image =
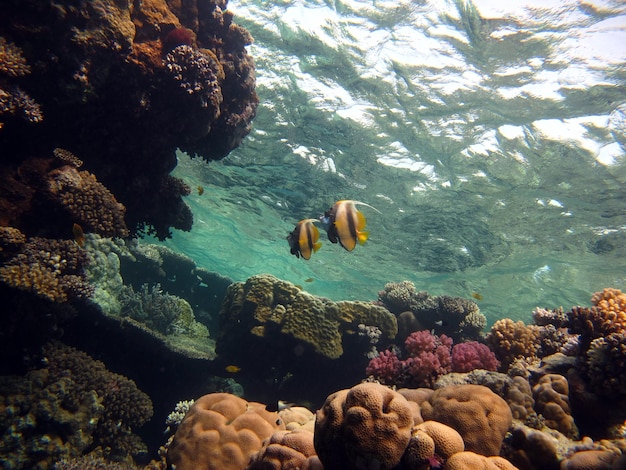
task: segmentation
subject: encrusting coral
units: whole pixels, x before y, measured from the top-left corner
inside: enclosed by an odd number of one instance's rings
[[[265,405],[254,402],[250,402],[226,393],[215,393],[202,396],[196,400],[179,426],[167,454],[167,462],[178,470],[201,470],[205,469],[240,470],[244,468],[254,453],[260,451],[264,439],[269,438],[276,430],[285,430],[284,425],[276,413],[265,410]]]
[[[398,330],[395,317],[384,308],[370,303],[354,301],[335,302],[309,294],[292,284],[269,275],[258,275],[250,278],[244,283],[234,283],[229,287],[220,312],[221,333],[218,342],[218,349],[225,350],[238,338],[251,337],[263,338],[274,343],[283,335],[304,343],[321,355],[330,358],[338,358],[343,354],[342,339],[349,329],[355,335],[359,324],[375,325],[379,327],[386,338],[393,338]]]

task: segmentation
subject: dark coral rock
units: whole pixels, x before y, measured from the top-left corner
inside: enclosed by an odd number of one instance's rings
[[[5,2],[0,20],[0,36],[11,38],[11,57],[21,59],[14,62],[28,68],[30,74],[18,77],[23,96],[32,97],[31,110],[38,104],[45,112],[45,118],[35,126],[10,111],[3,114],[4,125],[0,131],[0,145],[7,156],[0,171],[0,218],[15,219],[11,208],[2,203],[2,196],[16,196],[12,201],[27,208],[34,202],[32,184],[15,176],[15,170],[26,158],[47,155],[56,147],[68,148],[83,160],[85,169],[94,175],[126,208],[126,223],[132,235],[144,231],[163,239],[171,235],[171,227],[188,231],[193,223],[191,213],[183,200],[189,189],[168,175],[177,164],[175,152],[177,148],[210,160],[225,157],[249,132],[258,102],[255,90],[254,65],[244,47],[253,40],[245,30],[233,23],[225,2],[205,0],[184,3],[149,0],[134,3],[102,0],[97,2]],[[50,217],[45,220],[52,231],[60,232],[65,221]],[[30,235],[42,235],[19,223],[10,223]],[[0,93],[0,106],[9,106],[3,98],[6,94]],[[7,66],[9,59],[0,57],[0,67]]]

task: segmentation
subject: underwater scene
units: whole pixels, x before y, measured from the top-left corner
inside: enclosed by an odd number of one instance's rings
[[[396,0],[2,0],[0,8],[0,469],[384,470],[577,470],[626,469],[626,3],[618,0]]]

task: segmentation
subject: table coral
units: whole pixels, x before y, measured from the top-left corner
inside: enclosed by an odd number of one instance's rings
[[[213,393],[198,398],[181,423],[168,450],[167,456],[168,464],[176,467],[177,470],[201,470],[205,469],[226,470],[240,470],[244,468],[253,454],[261,450],[263,440],[270,437],[275,431],[284,430],[284,425],[275,412],[266,411],[264,405],[254,402],[250,402],[229,393]]]
[[[47,176],[47,185],[45,195],[65,210],[73,221],[82,225],[85,231],[97,233],[105,237],[126,237],[129,233],[125,221],[125,207],[117,201],[111,192],[97,180],[95,176],[87,171],[79,171],[73,166],[68,165],[51,171]]]
[[[317,413],[314,440],[317,453],[326,470],[353,468],[366,468],[391,469],[399,463],[409,441],[413,424],[412,412],[406,399],[398,393],[384,386],[374,383],[365,383],[331,394]]]
[[[486,338],[487,344],[492,348],[495,353],[497,358],[501,361],[501,369],[506,372],[510,365],[517,359],[524,359],[530,361],[536,359],[539,348],[538,338],[539,336],[539,328],[534,325],[526,325],[521,321],[515,322],[511,319],[505,318],[495,322]]]
[[[455,429],[462,436],[466,450],[489,456],[498,455],[505,435],[512,423],[512,416],[507,402],[486,387],[478,385],[452,385],[436,390],[421,406],[422,417],[426,420],[434,420],[445,424]]]

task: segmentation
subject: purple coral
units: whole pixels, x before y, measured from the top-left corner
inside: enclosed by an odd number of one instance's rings
[[[452,339],[444,335],[439,336],[433,335],[427,330],[413,332],[405,341],[406,359],[400,360],[394,352],[386,351],[380,353],[378,357],[372,359],[366,369],[366,373],[387,384],[409,387],[432,386],[439,376],[451,372],[451,357]]]
[[[402,370],[402,363],[395,353],[388,350],[380,351],[379,355],[371,359],[366,369],[366,375],[375,377],[379,380],[385,383],[394,383]]]
[[[483,369],[492,371],[496,371],[499,363],[494,354],[487,345],[474,341],[456,344],[452,349],[451,356],[452,371],[457,372],[469,372],[475,369]]]

